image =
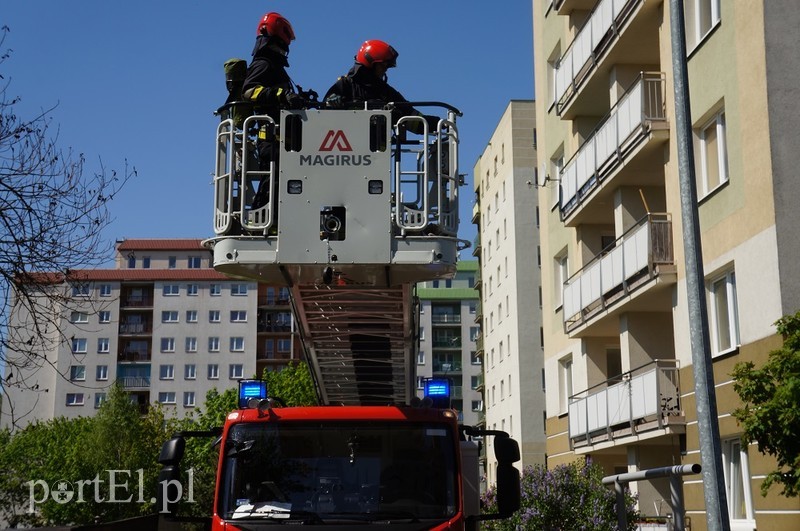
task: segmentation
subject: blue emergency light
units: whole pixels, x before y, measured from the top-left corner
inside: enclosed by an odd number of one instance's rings
[[[240,380],[239,383],[238,404],[240,409],[248,407],[248,401],[254,398],[259,400],[267,398],[267,386],[265,381],[259,380]]]
[[[443,408],[450,408],[451,387],[451,383],[449,379],[437,379],[432,378],[424,380],[424,396],[432,401],[434,407]]]

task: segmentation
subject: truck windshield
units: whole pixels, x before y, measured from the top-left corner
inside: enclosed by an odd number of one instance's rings
[[[447,426],[432,424],[384,423],[370,422],[313,423],[297,422],[239,424],[231,427],[226,443],[219,502],[220,515],[224,518],[289,518],[291,514],[311,514],[322,519],[355,516],[379,519],[407,518],[412,520],[428,518],[446,518],[454,515],[457,508],[456,442]]]

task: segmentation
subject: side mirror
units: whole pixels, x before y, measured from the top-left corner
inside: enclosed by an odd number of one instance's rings
[[[157,496],[157,505],[158,511],[164,514],[172,516],[176,515],[178,502],[180,496],[181,482],[179,465],[184,453],[185,447],[185,439],[182,437],[173,437],[164,443],[158,458],[158,462],[163,465],[158,477]]]
[[[496,436],[494,442],[494,448],[495,456],[498,462],[499,463],[512,464],[520,460],[520,454],[519,445],[517,441],[510,438],[508,436],[504,437]]]
[[[173,437],[162,445],[161,451],[159,455],[158,462],[163,465],[178,465],[183,456],[185,448],[185,439],[182,437]]]
[[[501,518],[506,518],[510,516],[520,508],[521,502],[521,494],[520,475],[518,470],[510,463],[499,462],[497,467],[496,500],[499,514]]]

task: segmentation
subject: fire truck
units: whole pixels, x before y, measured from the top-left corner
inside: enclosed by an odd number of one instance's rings
[[[240,382],[239,409],[230,413],[217,435],[219,458],[211,529],[254,530],[287,523],[338,529],[473,529],[481,519],[509,517],[519,506],[518,444],[504,432],[460,425],[457,412],[450,407],[450,381],[426,379],[424,397],[417,397],[418,303],[415,284],[454,276],[459,252],[470,244],[458,238],[459,194],[457,109],[439,101],[330,110],[317,108],[287,111],[272,115],[232,104],[222,109],[216,136],[213,237],[206,241],[216,270],[237,278],[287,285],[320,406],[284,408],[260,380]],[[479,448],[491,437],[497,463],[497,514],[480,514]],[[159,459],[163,466],[160,484],[173,487],[180,477],[185,437],[197,434],[183,433],[165,443]],[[175,519],[175,488],[164,488],[159,506],[167,519]]]

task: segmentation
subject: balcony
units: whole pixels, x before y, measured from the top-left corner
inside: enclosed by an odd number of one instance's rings
[[[453,337],[444,337],[440,338],[434,337],[432,340],[432,344],[433,348],[448,349],[461,349],[462,345],[462,340],[460,336]]]
[[[671,295],[668,289],[655,290],[655,286],[671,285],[676,279],[674,262],[671,218],[669,214],[650,214],[629,230],[602,253],[596,256],[585,266],[566,281],[563,290],[563,314],[565,330],[572,337],[581,337],[579,333],[606,316],[615,315],[623,305],[626,310],[653,310],[659,308],[671,308]],[[661,299],[638,300],[638,304],[631,304],[632,300],[651,290]],[[613,325],[611,330],[605,330],[604,334],[619,332]]]
[[[149,350],[124,349],[118,352],[118,362],[150,362],[151,358]]]
[[[551,9],[555,10],[558,15],[567,15],[574,10],[588,11],[592,9],[596,3],[596,0],[551,0]]]
[[[125,376],[117,379],[117,382],[125,389],[150,388],[150,376]]]
[[[473,204],[471,223],[475,225],[478,225],[480,221],[480,203],[476,201],[474,205]]]
[[[564,167],[560,173],[561,194],[560,207],[561,218],[567,225],[574,226],[581,223],[612,223],[613,210],[607,206],[613,203],[613,190],[620,186],[663,186],[663,181],[654,181],[653,175],[659,172],[641,171],[648,168],[660,169],[663,165],[662,144],[668,139],[669,133],[665,105],[665,78],[663,73],[643,73],[620,99]],[[593,206],[595,213],[589,204],[593,199],[598,199]]]
[[[431,319],[432,324],[457,325],[461,323],[461,314],[444,313],[439,314],[432,314]]]
[[[147,295],[129,295],[123,294],[120,299],[120,308],[149,308],[153,307],[153,296],[149,294]]]
[[[559,60],[553,72],[553,94],[557,114],[565,119],[573,119],[579,115],[604,115],[608,108],[609,82],[607,78],[613,66],[618,64],[631,65],[660,65],[659,46],[659,2],[652,0],[600,0]],[[567,8],[562,5],[558,13],[566,12]]]
[[[257,322],[257,333],[277,333],[286,334],[292,332],[292,324],[279,324],[263,322]]]
[[[478,335],[474,340],[476,349],[476,356],[482,356],[484,351],[484,341],[482,335]]]
[[[474,238],[472,247],[473,247],[472,255],[478,258],[481,254],[481,245],[480,236],[479,234]]]
[[[142,323],[141,321],[136,323],[120,323],[119,328],[119,335],[125,335],[152,334],[152,323],[148,322]]]
[[[457,360],[437,359],[435,356],[432,362],[432,369],[434,373],[460,373],[462,370],[462,364],[461,360]]]
[[[571,449],[612,442],[624,444],[627,436],[639,440],[643,434],[650,432],[652,436],[670,433],[683,433],[685,429],[685,418],[680,404],[679,362],[675,360],[656,360],[636,369],[592,387],[571,397],[568,409],[569,436]]]

